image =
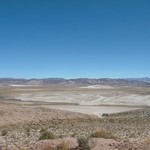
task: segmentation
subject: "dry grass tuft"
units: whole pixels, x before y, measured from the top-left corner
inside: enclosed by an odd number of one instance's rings
[[[58,145],[56,149],[59,150],[68,150],[69,148],[68,144],[63,141],[60,145]]]
[[[42,145],[44,146],[40,149],[43,150],[56,150],[56,148],[55,148],[50,145]]]
[[[149,146],[150,144],[150,138],[149,136],[146,140],[146,142]]]
[[[114,140],[118,139],[110,132],[106,131],[102,129],[98,129],[90,135],[92,136],[91,137],[95,138],[99,138],[112,139],[116,139]]]
[[[56,147],[52,147],[52,145],[50,144],[44,145],[42,146],[41,150],[69,150],[69,148],[68,144],[63,141],[63,142]]]

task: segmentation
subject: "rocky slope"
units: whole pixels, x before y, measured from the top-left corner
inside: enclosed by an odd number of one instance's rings
[[[150,136],[150,109],[148,108],[123,113],[113,114],[108,117],[99,118],[92,116],[85,115],[78,113],[74,113],[62,111],[53,110],[53,109],[40,108],[36,106],[23,106],[20,104],[11,104],[1,103],[0,112],[1,119],[0,123],[0,148],[2,148],[10,150],[14,149],[19,150],[23,148],[29,150],[34,150],[39,148],[39,146],[42,146],[45,140],[40,138],[43,132],[49,132],[53,134],[55,139],[54,143],[60,143],[57,141],[62,141],[66,138],[70,139],[70,142],[74,141],[76,144],[72,144],[76,147],[77,137],[84,137],[88,138],[92,140],[94,143],[90,146],[95,150],[96,150],[97,144],[105,149],[115,150],[113,149],[122,150],[131,149],[144,150],[148,150],[147,148],[146,141],[148,144],[148,140]],[[94,141],[92,139],[92,134],[98,131],[98,137]],[[106,138],[108,137],[113,139],[109,141]],[[49,138],[48,143],[53,143]],[[104,138],[104,140],[100,139],[99,138]],[[99,132],[100,131],[106,131],[104,132]],[[111,136],[108,134],[111,133]]]

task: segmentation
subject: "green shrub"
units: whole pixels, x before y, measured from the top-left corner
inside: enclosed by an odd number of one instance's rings
[[[30,127],[26,127],[25,129],[27,137],[28,136],[30,135]]]
[[[7,135],[8,131],[9,130],[3,129],[1,132],[2,137],[3,136]]]
[[[45,132],[42,132],[39,138],[39,140],[50,139],[54,139],[55,138],[54,134],[48,131],[43,131]]]
[[[80,150],[90,150],[90,148],[88,144],[88,138],[81,136],[82,137],[78,137],[77,141],[78,139],[78,145]]]

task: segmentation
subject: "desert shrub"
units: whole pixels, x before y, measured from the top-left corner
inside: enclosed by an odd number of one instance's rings
[[[26,127],[25,129],[27,137],[28,136],[30,135],[30,127]]]
[[[50,145],[43,145],[41,149],[42,150],[57,150],[55,148]]]
[[[82,137],[78,137],[77,142],[78,140],[78,145],[80,150],[90,150],[90,148],[88,144],[88,138],[81,136]]]
[[[91,134],[91,137],[98,138],[112,139],[116,139],[116,137],[110,132],[100,129],[97,130]]]
[[[76,137],[77,133],[75,132],[73,132],[71,136],[72,137]]]
[[[39,131],[42,133],[47,131],[47,129],[43,128]]]
[[[146,142],[149,146],[150,144],[150,138],[149,136],[146,140]]]
[[[26,127],[25,130],[26,132],[30,132],[30,127]]]
[[[3,129],[1,132],[2,137],[3,136],[7,135],[8,131],[7,129]]]
[[[27,149],[23,147],[21,148],[19,149],[21,150],[25,150]]]
[[[68,144],[64,142],[61,143],[61,144],[57,146],[56,150],[68,150],[69,148]]]
[[[42,150],[69,150],[69,147],[67,143],[63,142],[60,144],[55,148],[50,145],[52,144],[43,145],[41,149]]]
[[[45,132],[42,132],[39,138],[39,140],[50,139],[54,139],[55,137],[53,133],[48,131],[43,131]]]

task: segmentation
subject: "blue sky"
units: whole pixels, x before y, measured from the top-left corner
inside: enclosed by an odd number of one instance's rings
[[[59,77],[68,78],[77,78],[81,77],[98,78],[104,77],[113,78],[140,77],[150,77],[150,0],[62,0],[1,0],[0,3],[0,77],[31,78]]]

